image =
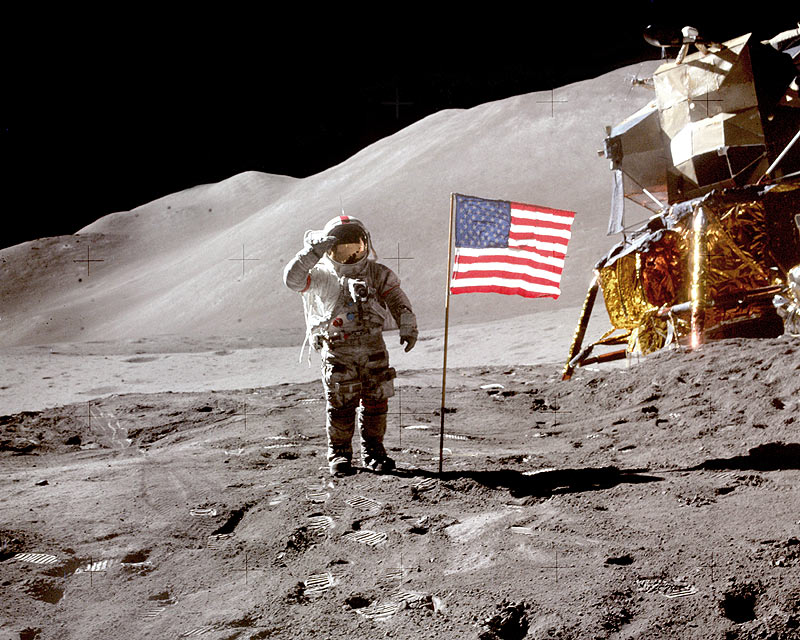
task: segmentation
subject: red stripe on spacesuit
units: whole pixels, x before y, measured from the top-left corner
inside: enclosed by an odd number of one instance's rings
[[[304,293],[309,290],[311,282],[311,278],[309,273],[309,275],[307,275],[307,279],[305,287],[300,291],[300,293]]]
[[[399,284],[394,286],[382,293],[381,294],[381,298],[385,298],[391,291],[399,287],[400,286]]]

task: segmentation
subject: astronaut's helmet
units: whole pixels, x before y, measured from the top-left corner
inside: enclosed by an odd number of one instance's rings
[[[368,257],[370,250],[370,239],[368,231],[362,222],[356,218],[342,215],[331,219],[324,227],[324,234],[336,237],[338,241],[326,254],[338,271],[343,269],[350,270],[362,264]]]

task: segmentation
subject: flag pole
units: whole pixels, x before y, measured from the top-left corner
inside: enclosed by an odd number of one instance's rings
[[[443,455],[445,412],[446,377],[448,339],[449,317],[450,286],[453,240],[453,229],[455,194],[451,193],[450,198],[449,232],[448,243],[447,274],[445,306],[444,341],[443,350],[442,385],[441,399],[440,416],[439,460],[438,472],[441,476],[443,469]]]

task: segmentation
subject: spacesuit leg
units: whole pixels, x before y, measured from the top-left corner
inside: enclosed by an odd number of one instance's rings
[[[359,422],[362,453],[365,463],[367,459],[380,460],[386,458],[386,452],[383,442],[385,433],[388,408],[388,399],[374,400],[365,397],[361,403],[359,414]]]
[[[387,459],[386,451],[383,443],[386,429],[386,423],[388,408],[388,398],[394,395],[393,376],[393,370],[389,368],[388,354],[382,339],[372,346],[365,355],[366,378],[368,382],[361,396],[361,405],[358,417],[363,461],[367,464],[370,460],[375,461],[383,461]]]
[[[355,406],[347,407],[335,407],[328,402],[326,413],[327,458],[329,462],[339,457],[343,457],[352,462],[352,438],[354,434],[356,411]]]
[[[329,462],[338,457],[342,457],[352,462],[352,440],[354,433],[359,392],[358,377],[357,368],[340,355],[327,350],[323,355],[322,362],[323,374],[322,378],[326,399],[326,417],[327,457]]]

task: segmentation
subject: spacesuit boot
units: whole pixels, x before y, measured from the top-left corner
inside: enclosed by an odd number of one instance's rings
[[[364,466],[380,473],[392,471],[395,467],[395,462],[387,454],[383,442],[386,429],[386,422],[388,407],[388,401],[384,399],[379,401],[363,399],[359,416],[359,422],[363,462]]]
[[[329,404],[326,413],[326,430],[328,446],[327,455],[331,475],[345,475],[352,472],[352,438],[354,433],[356,418],[356,410],[354,406],[338,408]]]

